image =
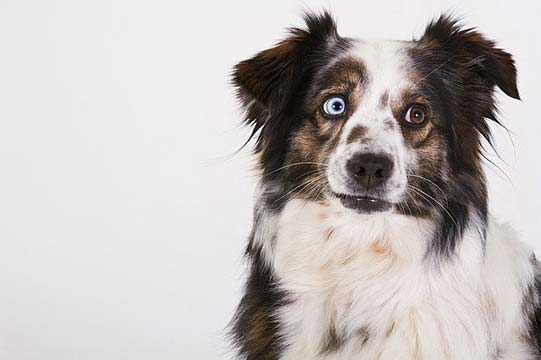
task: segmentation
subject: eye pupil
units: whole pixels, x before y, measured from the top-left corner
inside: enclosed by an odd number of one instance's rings
[[[333,110],[338,111],[342,110],[343,106],[340,102],[334,102],[332,105]]]

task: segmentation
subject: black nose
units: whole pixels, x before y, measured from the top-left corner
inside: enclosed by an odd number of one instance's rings
[[[390,177],[394,165],[392,160],[387,155],[379,155],[367,153],[361,153],[353,156],[347,163],[347,169],[351,177],[367,191],[378,186],[384,182]]]

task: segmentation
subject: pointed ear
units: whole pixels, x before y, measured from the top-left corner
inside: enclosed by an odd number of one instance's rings
[[[430,23],[427,27],[424,34],[420,40],[429,46],[449,52],[448,56],[455,58],[469,66],[473,66],[475,70],[488,85],[493,86],[498,86],[504,93],[513,98],[520,99],[519,93],[517,87],[517,77],[515,65],[512,55],[497,47],[493,41],[487,39],[481,34],[474,29],[462,29],[458,24],[458,20],[454,19],[447,15],[442,15],[440,18]]]
[[[279,111],[287,102],[303,77],[303,73],[306,69],[305,62],[307,58],[318,46],[324,46],[325,42],[338,37],[336,26],[331,16],[327,11],[319,15],[309,13],[305,13],[306,29],[294,28],[290,30],[290,36],[280,42],[272,48],[263,51],[257,54],[252,58],[241,62],[234,67],[233,82],[237,89],[240,100],[247,106],[255,101],[260,106],[274,112]]]

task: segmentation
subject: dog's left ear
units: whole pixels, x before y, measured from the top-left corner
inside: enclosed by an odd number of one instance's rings
[[[443,15],[428,25],[420,41],[430,48],[447,51],[449,57],[459,61],[469,67],[473,67],[476,73],[490,86],[498,86],[504,93],[513,98],[520,99],[519,92],[517,88],[517,74],[514,61],[512,55],[497,47],[493,41],[487,39],[481,34],[474,29],[462,29],[457,23],[458,21],[447,15]]]

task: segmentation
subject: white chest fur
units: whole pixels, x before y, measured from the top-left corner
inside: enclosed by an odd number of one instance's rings
[[[291,200],[278,217],[275,242],[265,250],[282,287],[292,296],[293,302],[284,308],[281,315],[287,347],[283,359],[491,359],[530,359],[521,339],[521,291],[523,283],[533,277],[528,260],[528,252],[505,231],[499,236],[490,236],[484,252],[476,231],[467,229],[456,259],[434,263],[424,255],[434,229],[430,221],[393,214],[365,216],[347,212],[339,206]]]

